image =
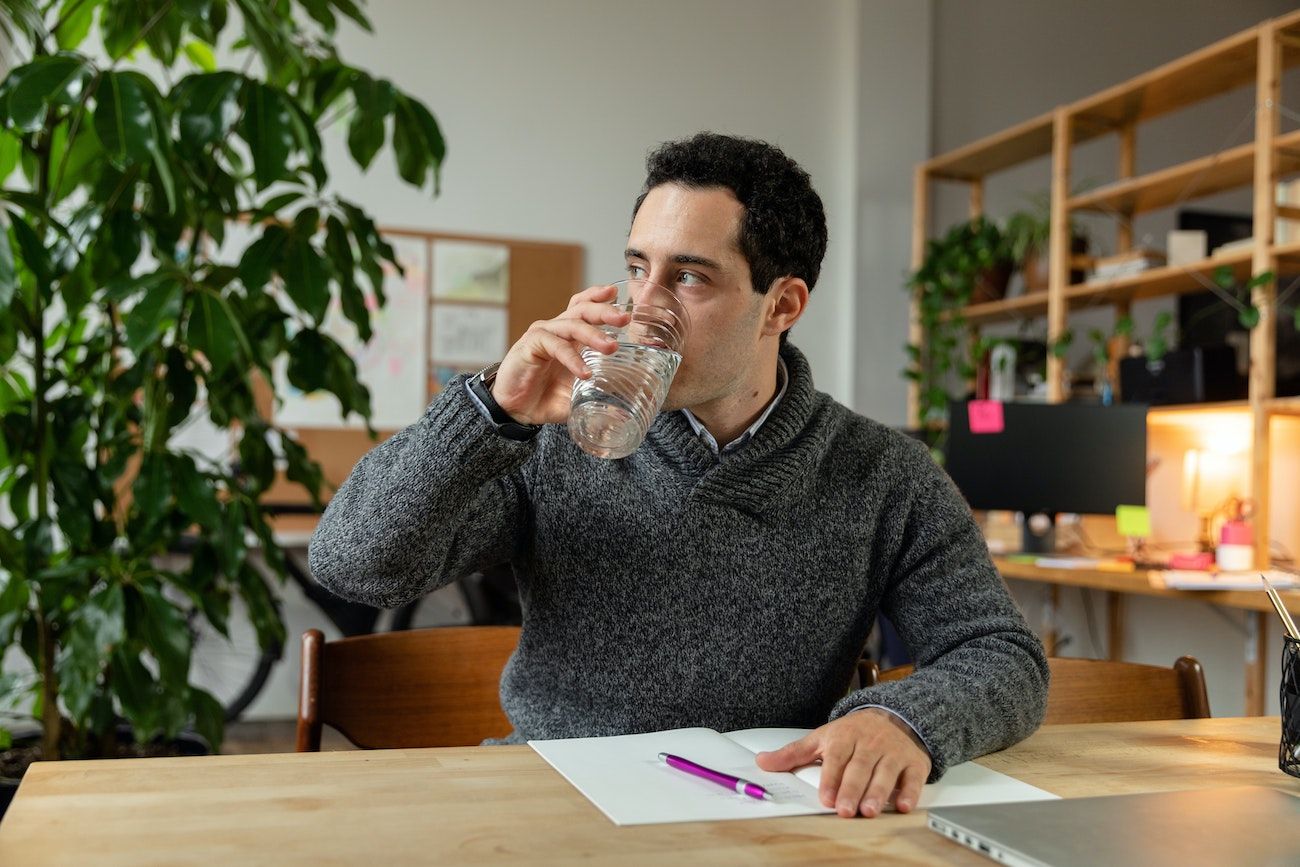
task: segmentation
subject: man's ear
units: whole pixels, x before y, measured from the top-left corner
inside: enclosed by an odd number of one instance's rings
[[[810,290],[803,279],[790,276],[780,278],[774,282],[767,295],[766,315],[763,332],[764,335],[778,335],[790,329],[802,315],[808,304]]]

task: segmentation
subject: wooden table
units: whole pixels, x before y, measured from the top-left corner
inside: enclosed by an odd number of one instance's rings
[[[829,816],[617,827],[527,747],[465,748],[49,763],[32,766],[0,828],[0,865],[147,864],[558,863],[682,864],[862,862],[871,857],[915,863],[984,865],[991,863],[925,829],[924,813],[851,820]],[[1279,719],[1249,718],[1046,727],[1012,749],[980,759],[983,764],[1065,797],[1262,784],[1300,795],[1300,781],[1277,770]]]
[[[1122,601],[1125,595],[1139,595],[1181,599],[1243,610],[1246,614],[1246,631],[1244,658],[1245,688],[1245,712],[1250,715],[1264,714],[1268,666],[1280,664],[1280,639],[1270,643],[1269,623],[1277,617],[1264,593],[1259,591],[1198,591],[1176,590],[1153,585],[1146,569],[1127,573],[1085,569],[1043,567],[995,556],[994,564],[1004,577],[1049,585],[1053,589],[1052,608],[1057,606],[1056,589],[1062,586],[1078,587],[1106,592],[1108,614],[1107,657],[1113,660],[1123,660],[1123,636],[1124,613]],[[1279,593],[1289,611],[1300,618],[1300,591],[1288,590]],[[1052,625],[1047,625],[1044,641],[1049,655],[1056,655],[1056,637]]]

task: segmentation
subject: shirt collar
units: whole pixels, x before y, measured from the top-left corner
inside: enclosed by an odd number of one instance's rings
[[[684,408],[681,411],[689,423],[694,433],[708,445],[715,455],[733,452],[747,443],[757,432],[779,404],[786,391],[789,378],[784,359],[778,356],[778,386],[777,393],[754,423],[737,438],[720,448],[716,440],[689,410]]]

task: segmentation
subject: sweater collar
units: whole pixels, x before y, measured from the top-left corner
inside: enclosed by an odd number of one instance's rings
[[[648,433],[647,444],[663,460],[697,480],[691,497],[722,503],[756,515],[769,511],[787,496],[811,483],[812,472],[824,452],[829,434],[818,421],[832,405],[829,397],[815,390],[809,364],[801,351],[788,343],[780,349],[787,375],[784,395],[744,447],[723,456],[721,462],[697,435],[682,412],[660,413]]]

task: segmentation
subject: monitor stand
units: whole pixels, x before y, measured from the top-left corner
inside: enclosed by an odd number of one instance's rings
[[[1055,554],[1056,546],[1056,538],[1055,534],[1056,518],[1055,513],[1035,512],[1024,514],[1022,530],[1022,553],[1050,555]]]

